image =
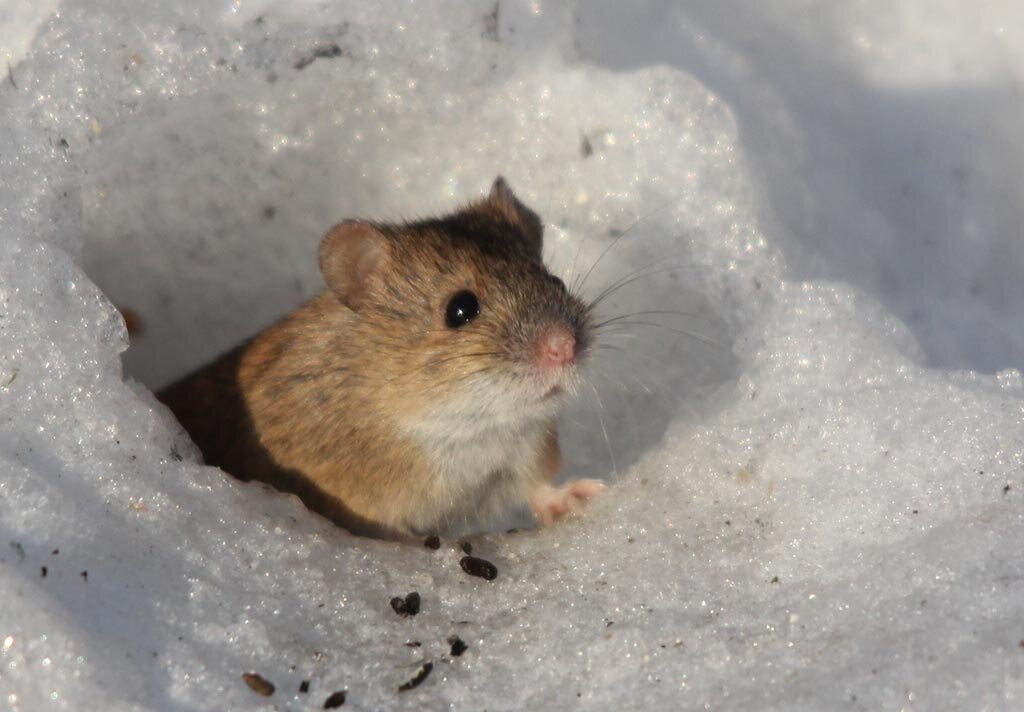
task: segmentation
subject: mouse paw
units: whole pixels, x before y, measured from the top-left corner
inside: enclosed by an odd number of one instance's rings
[[[587,500],[603,491],[606,487],[601,481],[590,479],[581,479],[572,481],[558,488],[545,484],[536,486],[529,495],[529,502],[531,510],[535,517],[541,524],[546,526],[553,523],[564,516],[574,514],[581,510]]]

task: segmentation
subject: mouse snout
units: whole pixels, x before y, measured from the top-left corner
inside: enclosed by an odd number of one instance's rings
[[[557,368],[573,363],[576,358],[576,340],[574,334],[567,328],[560,326],[553,326],[542,331],[537,341],[537,355],[539,364],[544,370]]]

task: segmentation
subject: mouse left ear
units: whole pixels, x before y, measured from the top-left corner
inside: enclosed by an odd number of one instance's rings
[[[520,229],[538,256],[541,254],[543,243],[543,225],[538,215],[522,203],[515,195],[503,177],[498,176],[492,185],[487,201],[492,206]]]
[[[330,229],[321,242],[318,258],[320,269],[326,284],[340,301],[354,311],[358,310],[367,297],[371,280],[387,260],[387,239],[375,225],[357,220],[346,220]]]

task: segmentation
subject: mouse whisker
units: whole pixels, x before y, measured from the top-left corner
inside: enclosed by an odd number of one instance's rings
[[[623,353],[627,353],[627,351],[621,347],[609,344],[603,343],[598,343],[594,348],[595,351],[603,351],[605,350],[619,352]],[[616,336],[620,334],[618,334],[611,334]]]
[[[690,337],[697,340],[720,349],[725,350],[726,346],[704,335],[684,329],[680,329],[660,323],[637,320],[628,320],[624,318],[620,321],[617,321],[617,325],[640,326],[662,328],[677,334]]]
[[[586,383],[592,390],[599,406],[597,413],[600,426],[605,439],[610,460],[612,465],[613,473],[618,477],[618,471],[613,450],[602,413],[604,406],[596,387],[588,380]]]
[[[625,393],[630,393],[631,391],[627,385],[623,380],[611,375],[608,371],[595,366],[594,369],[597,375],[603,377],[617,386]],[[644,391],[653,396],[651,389],[647,387],[644,383],[634,376],[635,379]]]
[[[603,250],[587,272],[577,286],[582,289],[589,277],[600,262],[619,241],[639,225],[659,212],[674,205],[682,196],[675,197],[647,213],[638,218],[624,230],[618,234],[608,246]]]
[[[701,415],[685,398],[671,389],[660,389],[655,391],[650,388],[632,371],[624,371],[623,375],[627,376],[636,382],[654,402],[660,404],[666,408],[672,409],[676,407],[682,407],[691,416],[696,419],[700,419]],[[637,355],[647,359],[658,366],[664,368],[667,364],[663,361],[646,354],[633,351],[628,353],[632,356]],[[696,389],[698,385],[695,380],[687,377],[681,373],[676,373],[675,376],[682,379],[689,387]],[[598,370],[599,375],[608,377],[608,373]],[[628,407],[635,412],[635,407],[627,402]]]
[[[629,359],[636,357],[644,358],[656,365],[661,369],[669,370],[673,370],[678,367],[679,363],[672,361],[667,361],[636,349],[627,349],[619,346],[608,344],[601,344],[599,350],[613,352],[617,355],[621,355]],[[616,332],[605,335],[608,337],[613,337],[627,339],[649,343],[651,342],[651,338],[645,338],[644,335],[621,332]]]
[[[628,331],[627,328],[619,325],[614,325],[608,330],[602,331],[600,335],[602,345],[612,348],[610,345],[604,343],[606,339],[613,338],[636,340],[645,340],[642,335]],[[633,351],[627,351],[619,346],[614,349],[624,353],[633,353]]]
[[[678,264],[664,265],[664,260],[660,260],[631,271],[614,281],[586,305],[592,310],[601,302],[623,288],[639,280],[664,273],[696,268],[695,265]],[[659,269],[651,269],[657,267]]]
[[[576,295],[575,289],[577,280],[579,279],[579,275],[576,271],[578,261],[585,243],[582,239],[578,241],[578,245],[568,276],[571,276],[573,286],[569,293]]]
[[[617,354],[621,354],[630,359],[637,357],[645,359],[656,366],[661,370],[669,370],[674,367],[678,367],[678,363],[673,362],[669,362],[646,353],[633,349],[629,350],[619,347],[605,344],[606,348],[602,350],[614,351]],[[633,370],[622,370],[622,375],[633,378],[649,393],[657,398],[661,399],[666,397],[666,392],[661,390],[656,393],[646,387]],[[630,338],[638,339],[642,337],[634,335],[621,334],[615,335]]]
[[[656,391],[648,387],[636,374],[636,370],[622,370],[622,375],[636,381],[644,391],[657,402],[667,404],[681,404],[696,415],[696,411],[691,408],[679,394],[670,389],[660,389]],[[669,362],[646,353],[634,350],[627,351],[616,347],[615,351],[628,355],[629,358],[638,357],[645,359],[655,365],[663,371],[678,369],[679,363]],[[673,375],[681,379],[688,385],[695,388],[699,385],[696,381],[675,370]],[[599,374],[608,376],[607,372],[597,369]]]
[[[638,316],[655,315],[659,315],[682,316],[697,319],[704,319],[700,315],[689,312],[677,310],[643,310],[611,317],[606,319],[593,325],[593,328],[598,329],[608,325]]]

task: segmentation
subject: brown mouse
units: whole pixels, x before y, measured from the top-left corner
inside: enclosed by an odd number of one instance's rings
[[[348,220],[333,227],[320,244],[319,266],[328,289],[260,334],[159,394],[201,449],[206,461],[244,480],[257,479],[298,495],[308,506],[356,533],[390,537],[462,532],[491,523],[524,502],[544,525],[575,509],[604,487],[599,481],[575,480],[558,489],[549,484],[561,465],[555,416],[581,381],[580,368],[592,345],[594,326],[589,307],[546,270],[542,260],[542,225],[538,215],[522,204],[499,176],[487,197],[445,217],[401,224]]]

